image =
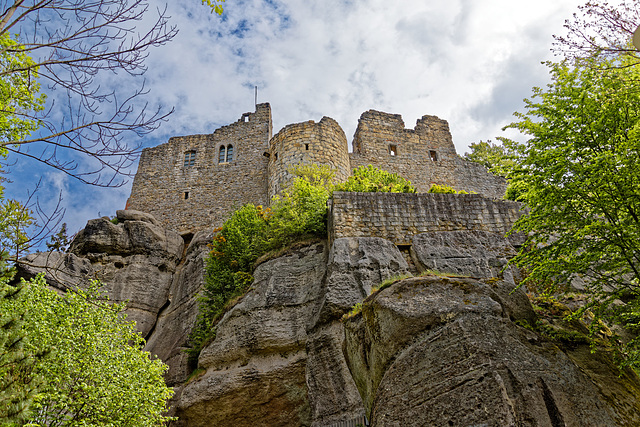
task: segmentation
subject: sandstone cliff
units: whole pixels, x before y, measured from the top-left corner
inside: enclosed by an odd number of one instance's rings
[[[203,263],[211,233],[202,232],[186,243],[179,235],[159,227],[151,216],[130,211],[118,211],[118,225],[103,219],[91,220],[75,240],[68,253],[42,253],[29,256],[20,274],[31,275],[46,269],[51,284],[59,287],[96,277],[102,279],[113,301],[129,300],[129,312],[147,339],[147,348],[170,365],[167,381],[177,388],[173,408],[183,426],[337,426],[344,421],[369,419],[374,426],[442,425],[533,426],[609,426],[640,425],[640,380],[630,371],[619,372],[606,352],[591,354],[587,345],[564,346],[550,341],[517,324],[532,324],[536,318],[525,292],[514,289],[514,271],[501,269],[516,251],[506,239],[490,231],[441,231],[414,235],[409,252],[401,252],[392,242],[378,237],[348,237],[293,247],[283,255],[257,265],[253,288],[219,321],[216,339],[202,351],[195,375],[187,381],[189,371],[183,348],[196,314],[196,296],[203,284]],[[372,289],[392,277],[414,275],[426,270],[440,271],[398,281],[371,295]],[[363,299],[362,311],[343,322],[341,317]]]

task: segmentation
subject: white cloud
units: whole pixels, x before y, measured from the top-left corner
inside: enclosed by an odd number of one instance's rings
[[[393,2],[378,0],[228,0],[222,18],[210,14],[197,0],[173,1],[168,5],[169,13],[180,32],[173,42],[152,52],[147,61],[149,70],[146,76],[152,103],[175,107],[176,111],[162,128],[145,140],[145,145],[158,145],[170,136],[208,132],[238,119],[242,113],[253,110],[254,84],[259,87],[258,102],[271,102],[275,132],[287,124],[330,116],[337,120],[351,139],[361,113],[372,108],[402,115],[408,128],[420,117],[427,113],[448,120],[459,152],[463,153],[469,143],[499,135],[500,128],[511,121],[513,112],[522,109],[522,99],[529,96],[531,87],[545,85],[548,71],[539,62],[550,58],[551,34],[561,33],[564,19],[570,17],[582,0],[540,0],[534,3],[509,0],[442,0]],[[69,188],[75,218],[84,215],[111,214],[125,203],[127,190],[96,191],[72,184]],[[118,76],[109,81],[125,81]]]

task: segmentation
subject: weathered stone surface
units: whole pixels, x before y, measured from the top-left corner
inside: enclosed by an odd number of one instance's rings
[[[89,260],[77,256],[71,253],[65,253],[64,252],[40,252],[27,255],[18,265],[17,277],[22,277],[28,280],[43,272],[45,273],[45,279],[49,285],[58,289],[63,290],[70,288],[87,286],[88,280],[94,276],[94,270],[93,266]]]
[[[184,243],[182,238],[175,232],[167,230],[149,222],[133,220],[115,224],[104,218],[89,220],[85,228],[80,231],[70,246],[69,251],[78,255],[93,253],[102,254],[117,254],[121,256],[138,254],[159,256],[165,258],[174,264],[178,262],[181,257]]]
[[[174,274],[165,305],[158,315],[155,326],[148,336],[145,349],[156,355],[170,367],[164,378],[170,386],[176,386],[185,381],[189,373],[189,368],[187,364],[187,355],[185,351],[188,337],[196,321],[198,310],[197,296],[204,287],[204,260],[209,252],[208,244],[212,241],[213,234],[212,230],[202,230],[195,234],[187,249],[184,258]]]
[[[141,221],[150,223],[156,225],[160,225],[159,221],[152,215],[148,213],[135,210],[130,209],[126,210],[116,210],[116,218],[120,221]]]
[[[637,425],[640,421],[640,404],[636,397],[640,389],[638,378],[627,370],[620,379],[609,355],[600,352],[583,362],[532,332],[517,326],[508,319],[506,311],[489,285],[470,279],[429,276],[400,281],[370,298],[363,306],[362,313],[346,323],[346,352],[349,365],[374,426],[414,425],[559,426],[594,426]],[[584,354],[586,347],[574,353]]]
[[[509,259],[517,253],[510,240],[500,233],[476,230],[457,230],[453,231],[435,231],[414,236],[412,242],[412,250],[418,269],[422,271],[429,270],[484,279],[490,279],[491,287],[497,295],[492,297],[500,302],[508,315],[513,320],[527,320],[530,324],[534,324],[535,318],[529,299],[522,289],[514,290],[517,286],[514,277],[519,277],[519,271],[510,267],[505,268]],[[502,280],[493,280],[496,277]]]
[[[454,231],[437,231],[415,235],[412,240],[412,248],[419,263],[418,267],[424,271],[426,269],[480,278],[503,277],[502,270],[510,258],[516,255],[516,250],[505,237],[503,233],[475,230],[456,230]],[[512,277],[506,279],[512,281]],[[506,273],[510,275],[509,269]]]
[[[333,321],[317,328],[308,334],[306,349],[307,356],[306,369],[306,378],[310,408],[312,413],[312,427],[320,427],[339,422],[353,419],[364,414],[364,407],[357,388],[346,363],[343,353],[344,331],[341,321]]]
[[[237,427],[272,426],[309,426],[311,422],[305,379],[305,360],[303,352],[284,355],[272,354],[252,358],[245,366],[232,366],[221,371],[208,370],[199,378],[194,380],[186,385],[181,395],[179,415],[183,425],[194,427],[232,426]]]
[[[199,365],[206,368],[222,369],[230,363],[244,364],[253,356],[260,353],[286,353],[303,349],[306,341],[306,325],[319,293],[326,266],[326,253],[324,243],[302,248],[260,265],[254,273],[254,289],[245,296],[242,301],[225,314],[216,329],[216,340],[203,350],[200,356]]]
[[[394,244],[384,239],[373,237],[364,237],[360,238],[342,238],[334,240],[330,253],[326,286],[317,317],[314,322],[324,323],[339,318],[354,305],[360,302],[370,294],[372,287],[378,285],[388,278],[405,274],[409,272],[407,263],[398,249]]]
[[[251,291],[221,319],[216,329],[216,339],[201,352],[198,366],[206,371],[203,375],[185,386],[178,407],[178,413],[189,425],[250,426],[258,425],[307,426],[312,424],[306,386],[306,325],[319,294],[326,267],[327,253],[324,243],[294,249],[282,257],[261,264],[254,273],[255,282]]]

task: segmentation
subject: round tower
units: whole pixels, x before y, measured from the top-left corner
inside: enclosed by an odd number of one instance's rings
[[[288,125],[279,131],[270,141],[270,154],[268,167],[269,179],[269,197],[278,194],[293,177],[290,171],[291,167],[302,164],[310,164],[327,165],[337,172],[335,177],[337,181],[345,181],[350,175],[350,164],[347,139],[343,130],[336,121],[328,117],[323,117],[319,123],[312,121]]]

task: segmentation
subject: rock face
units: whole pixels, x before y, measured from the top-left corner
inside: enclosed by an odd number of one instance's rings
[[[638,425],[640,421],[640,403],[635,397],[640,390],[640,383],[632,372],[624,371],[620,377],[609,355],[600,353],[580,359],[564,352],[557,346],[541,338],[535,333],[514,324],[510,319],[502,297],[495,292],[494,286],[474,279],[429,276],[403,280],[372,296],[365,302],[361,314],[346,322],[346,357],[374,426],[416,425],[559,426],[593,426]],[[584,345],[577,353],[589,352],[588,346]],[[610,379],[602,382],[603,375]]]
[[[189,269],[192,251],[187,251],[186,261],[182,265],[184,241],[178,234],[160,227],[151,215],[135,211],[117,211],[118,224],[114,224],[107,218],[91,219],[85,228],[80,231],[70,246],[68,253],[54,252],[30,254],[20,266],[19,276],[30,277],[45,271],[47,282],[61,291],[69,287],[85,286],[90,279],[99,279],[110,299],[115,302],[127,301],[127,317],[135,321],[140,332],[148,340],[147,349],[158,355],[171,366],[167,382],[174,384],[186,379],[186,363],[173,363],[172,358],[186,340],[185,334],[169,333],[163,328],[166,324],[164,320],[174,309],[176,305],[180,306],[180,316],[187,319],[183,325],[181,321],[171,322],[174,328],[185,328],[190,330],[196,310],[182,307],[183,300],[188,300],[191,306],[195,306],[194,296],[199,290],[202,283],[202,261],[193,273],[198,279],[188,279],[184,277]],[[156,329],[163,329],[162,338],[153,334]],[[186,263],[187,268],[180,268],[182,277],[176,277],[175,272]],[[187,288],[181,293],[182,286]]]
[[[407,265],[398,249],[388,241],[376,238],[347,238],[336,240],[330,253],[322,243],[293,250],[284,256],[264,263],[256,268],[253,289],[223,317],[216,328],[216,339],[200,354],[199,367],[207,371],[184,387],[178,406],[178,414],[187,426],[231,425],[238,426],[272,425],[287,426],[324,426],[341,421],[351,420],[363,415],[364,408],[342,353],[344,334],[339,318],[370,292],[372,287],[386,279],[407,272]]]
[[[28,277],[43,271],[54,287],[83,286],[91,278],[100,278],[113,301],[129,301],[128,313],[147,340],[147,349],[170,365],[166,380],[177,391],[171,404],[179,426],[338,426],[363,422],[366,413],[373,426],[426,425],[546,426],[611,426],[640,425],[640,382],[632,372],[618,372],[606,351],[592,354],[586,345],[559,346],[516,324],[534,324],[536,317],[524,291],[513,292],[518,273],[503,267],[516,250],[508,241],[496,233],[472,231],[440,231],[413,236],[411,249],[403,254],[391,241],[370,237],[343,237],[331,243],[317,242],[291,248],[282,256],[264,262],[255,268],[253,288],[224,315],[216,329],[216,339],[201,351],[197,375],[187,381],[190,371],[183,351],[197,315],[197,294],[203,287],[204,261],[213,232],[204,230],[185,243],[178,234],[160,228],[152,216],[136,211],[118,211],[116,225],[105,219],[91,220],[74,241],[68,253],[37,253],[26,258],[19,274]],[[363,299],[362,311],[343,323],[340,318]],[[403,279],[414,267],[427,275]],[[370,295],[382,283],[386,287]]]

